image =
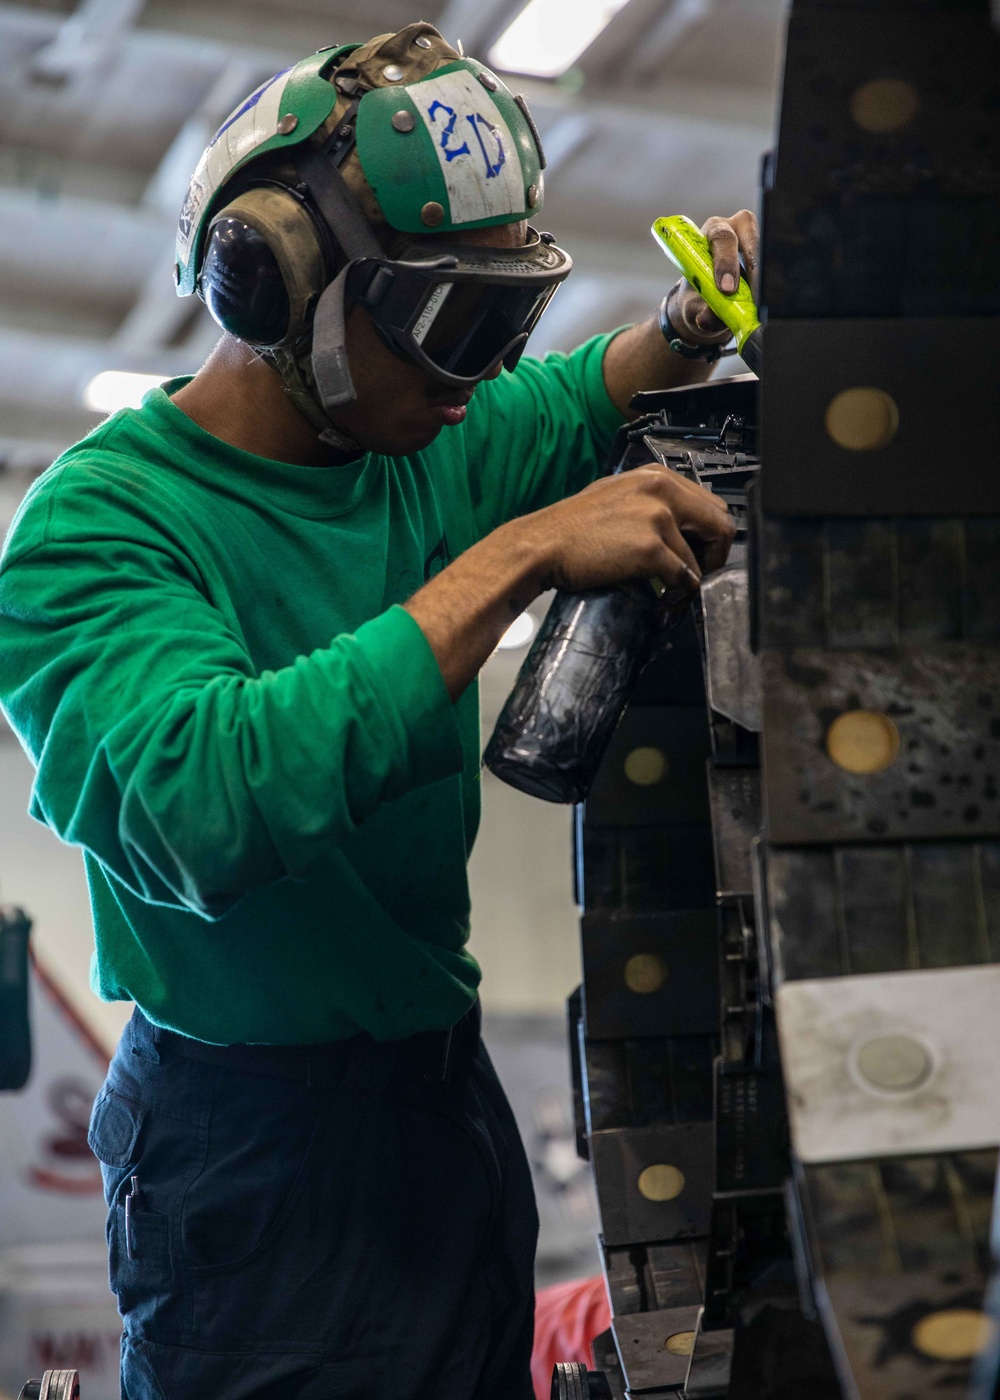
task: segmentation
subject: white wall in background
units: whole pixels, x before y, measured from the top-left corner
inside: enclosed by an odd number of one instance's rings
[[[486,1009],[498,1012],[562,1012],[567,996],[580,981],[578,915],[572,900],[571,841],[571,808],[547,803],[520,793],[483,771],[483,821],[470,866],[472,898],[472,950],[484,970],[481,998]]]
[[[81,853],[61,843],[52,833],[29,817],[27,813],[33,770],[21,748],[9,732],[0,737],[0,901],[22,906],[33,920],[33,943],[41,959],[77,1012],[110,1052],[132,1008],[123,1005],[102,1003],[89,989],[89,964],[93,943],[90,909]]]
[[[483,820],[471,861],[472,925],[471,949],[483,967],[482,1001],[487,1010],[512,1013],[551,1012],[562,1016],[567,995],[581,981],[577,911],[572,896],[571,808],[520,794],[484,770],[482,776]],[[482,748],[486,743],[529,649],[525,646],[495,652],[480,673]],[[529,609],[538,623],[545,616],[552,594],[538,598]]]

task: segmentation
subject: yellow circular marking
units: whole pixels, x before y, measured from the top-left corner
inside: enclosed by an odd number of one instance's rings
[[[640,746],[630,751],[624,762],[625,775],[632,783],[641,786],[653,786],[663,781],[669,769],[669,762],[666,754],[661,748],[650,746]]]
[[[837,446],[850,451],[870,451],[885,447],[895,436],[899,423],[898,408],[893,398],[883,390],[872,386],[856,386],[841,391],[830,400],[825,413],[825,426],[828,436]]]
[[[826,749],[831,760],[844,771],[856,774],[871,774],[885,771],[896,761],[900,747],[899,731],[892,719],[881,712],[868,710],[852,710],[839,715],[829,727],[826,737]]]
[[[852,117],[856,124],[869,132],[883,134],[900,130],[911,123],[920,109],[920,98],[916,88],[907,81],[889,78],[871,80],[859,86],[852,94],[850,104]]]
[[[624,970],[624,980],[627,987],[631,992],[641,995],[658,992],[667,980],[668,970],[662,959],[656,954],[641,953],[634,955],[627,960]]]
[[[650,1201],[663,1202],[673,1200],[681,1194],[686,1184],[684,1174],[675,1166],[667,1164],[655,1164],[647,1167],[640,1173],[638,1180],[638,1188],[642,1196]]]
[[[943,1310],[929,1314],[916,1323],[910,1336],[916,1350],[936,1360],[953,1361],[967,1360],[975,1356],[989,1344],[996,1330],[996,1323],[981,1311],[963,1308]]]
[[[672,1355],[681,1356],[690,1356],[693,1351],[696,1333],[692,1330],[673,1334],[666,1339],[665,1350]]]
[[[862,1076],[870,1083],[880,1089],[900,1092],[917,1088],[929,1078],[932,1068],[931,1055],[920,1042],[902,1034],[873,1038],[862,1046],[858,1054],[857,1065]]]

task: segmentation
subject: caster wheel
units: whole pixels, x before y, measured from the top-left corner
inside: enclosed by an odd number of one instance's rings
[[[19,1400],[80,1400],[80,1391],[79,1376],[77,1370],[50,1370],[43,1373],[41,1381],[28,1381],[20,1392]]]
[[[550,1400],[612,1400],[612,1393],[608,1382],[603,1372],[591,1372],[581,1363],[558,1363],[554,1366]]]
[[[577,1363],[557,1363],[553,1370],[551,1394],[551,1400],[589,1400],[589,1381],[586,1367]]]

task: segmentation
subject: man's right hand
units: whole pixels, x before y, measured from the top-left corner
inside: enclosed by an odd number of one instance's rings
[[[534,545],[543,563],[542,586],[573,590],[598,587],[633,578],[659,578],[668,588],[689,592],[698,586],[702,573],[723,566],[736,531],[725,502],[684,477],[655,463],[595,482],[575,495],[506,526]]]
[[[701,487],[659,465],[651,464],[593,483],[575,496],[505,524],[461,555],[405,603],[433,650],[452,699],[457,697],[474,678],[511,622],[538,594],[551,587],[572,590],[605,586],[637,578],[658,578],[671,591],[687,594],[697,588],[703,571],[722,567],[736,531],[725,503]]]

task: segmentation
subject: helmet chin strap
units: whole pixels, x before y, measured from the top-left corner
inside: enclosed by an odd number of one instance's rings
[[[300,174],[306,177],[311,193],[348,261],[323,292],[316,306],[309,349],[298,353],[290,349],[277,348],[264,353],[280,374],[299,410],[319,432],[320,440],[339,451],[357,457],[363,450],[352,437],[336,427],[329,417],[330,411],[356,400],[346,349],[346,279],[353,258],[381,256],[384,250],[369,225],[356,196],[345,181],[335,161],[315,152],[300,163]],[[354,139],[339,153],[341,160]]]
[[[259,352],[262,356],[280,375],[287,391],[300,412],[316,430],[322,442],[344,456],[345,461],[356,458],[365,451],[352,436],[336,426],[327,415],[318,399],[318,390],[315,383],[309,349],[297,351],[283,347]],[[351,385],[351,393],[340,401],[344,403],[354,400],[353,385]]]
[[[345,297],[347,276],[351,266],[350,261],[325,289],[319,299],[314,314],[310,363],[312,376],[322,409],[326,415],[333,409],[356,400],[356,393],[351,376],[346,347],[346,314]]]
[[[347,260],[337,277],[324,290],[315,308],[311,338],[307,347],[277,347],[261,352],[277,370],[298,409],[317,430],[321,441],[351,459],[364,452],[355,439],[335,426],[329,416],[331,410],[357,400],[346,350],[346,315],[345,296],[347,272],[353,258],[382,256],[383,248],[369,224],[357,198],[345,180],[338,166],[354,145],[356,102],[339,124],[336,135],[341,138],[346,124],[350,136],[331,143],[336,149],[311,153],[299,163],[299,174],[307,182],[309,191]]]

